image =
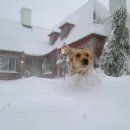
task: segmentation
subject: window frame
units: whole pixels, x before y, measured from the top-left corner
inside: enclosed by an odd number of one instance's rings
[[[0,56],[0,63],[2,63],[1,59],[2,61],[2,57],[3,59],[6,58],[7,58],[7,63],[5,64],[7,64],[7,68],[5,70],[1,68],[5,66],[5,65],[1,66],[0,64],[0,73],[11,73],[16,72],[16,58],[14,57],[4,56]],[[13,59],[14,61],[14,70],[10,70],[10,60]]]
[[[53,33],[50,37],[50,45],[53,45],[55,42],[55,37]]]
[[[74,26],[75,25],[67,22],[65,23],[61,26],[59,28],[61,31],[61,40],[63,40],[68,37],[68,36],[70,32]]]
[[[51,74],[52,72],[52,67],[51,60],[51,56],[49,55],[44,57],[42,66],[43,74]]]
[[[61,34],[61,38],[62,40],[66,38],[69,32],[68,31],[68,26],[67,25],[62,29]]]

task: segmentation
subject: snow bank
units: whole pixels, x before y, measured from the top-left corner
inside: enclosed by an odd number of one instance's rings
[[[99,85],[89,86],[85,79],[80,79],[80,82],[77,82],[76,86],[71,87],[65,86],[65,82],[63,78],[52,79],[48,79],[38,78],[34,77],[11,81],[0,81],[0,130],[129,130],[130,128],[130,83],[130,76],[124,76],[119,78],[115,78],[101,75],[101,82],[99,82],[100,77],[99,70],[97,74],[95,71],[91,72],[91,76],[87,80],[93,81],[94,78]],[[87,85],[82,88],[82,83]],[[74,87],[79,89],[71,89]]]

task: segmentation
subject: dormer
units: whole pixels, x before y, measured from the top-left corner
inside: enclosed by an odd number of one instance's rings
[[[67,37],[69,33],[74,26],[74,24],[68,23],[64,23],[63,25],[59,27],[61,30],[61,40],[62,40]]]
[[[48,35],[50,38],[50,45],[53,45],[56,41],[60,35],[60,33],[58,32],[53,31],[53,32]]]

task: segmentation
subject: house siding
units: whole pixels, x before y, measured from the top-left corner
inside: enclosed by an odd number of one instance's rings
[[[105,43],[106,37],[101,36],[97,35],[96,34],[93,38],[93,49],[94,61],[94,65],[95,69],[97,67],[99,67],[99,63],[98,63],[103,50],[104,45]]]

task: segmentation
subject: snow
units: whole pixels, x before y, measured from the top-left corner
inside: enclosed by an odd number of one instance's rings
[[[103,24],[103,19],[109,15],[108,11],[101,3],[96,0],[89,0],[86,4],[68,16],[61,22],[57,25],[56,25],[51,29],[46,29],[32,26],[32,28],[27,28],[22,26],[21,23],[12,21],[0,18],[0,44],[1,42],[0,50],[15,51],[21,52],[25,52],[25,54],[38,55],[44,55],[51,52],[53,50],[57,48],[63,47],[63,43],[70,44],[87,36],[94,33],[100,35],[106,36],[107,35]],[[68,37],[63,40],[59,37],[53,46],[49,45],[49,38],[48,34],[52,33],[53,31],[60,32],[60,31],[59,27],[65,23],[67,22],[73,24],[74,24],[74,26],[70,32],[68,36]],[[95,10],[96,14],[96,15],[100,22],[101,23],[95,24],[97,23],[93,23],[93,13]]]
[[[24,51],[27,54],[40,55],[45,54],[54,49],[52,46],[49,46],[49,39],[48,34],[49,30],[47,29],[40,28],[36,27],[29,28],[23,27],[20,23],[4,19],[0,19],[0,42],[1,44],[0,49],[2,50],[6,50],[22,52]]]
[[[63,60],[62,59],[58,59],[56,63],[58,65],[62,64],[63,62]]]
[[[59,49],[64,43],[69,44],[70,44],[83,38],[89,35],[94,33],[95,34],[101,35],[103,36],[107,36],[106,30],[105,30],[103,22],[106,17],[109,16],[109,12],[103,5],[98,2],[98,0],[89,0],[86,4],[68,16],[60,23],[52,28],[52,31],[57,29],[62,25],[67,22],[73,24],[74,24],[74,26],[70,32],[68,36],[68,37],[61,41],[60,36],[58,39],[55,44]],[[93,21],[94,14],[92,13],[95,11],[97,19],[99,19],[100,22],[98,24]]]
[[[130,128],[130,86],[129,88],[130,80],[130,76],[125,76],[118,78],[109,77],[102,74],[98,71],[93,71],[89,76],[89,82],[93,83],[93,79],[99,81],[99,77],[101,80],[95,84],[92,85],[88,84],[88,80],[80,80],[80,84],[72,87],[68,86],[70,82],[69,80],[63,80],[63,78],[51,79],[38,78],[34,77],[10,81],[0,81],[0,130],[88,130],[129,130]],[[70,77],[71,81],[76,82],[76,76],[74,77]]]
[[[86,74],[84,76],[77,74],[74,75],[70,77],[71,76],[66,75],[66,83],[65,81],[66,86],[71,87],[75,89],[79,89],[79,85],[80,87],[80,89],[87,89],[87,87],[85,86],[91,86],[100,85],[101,81],[102,82],[104,74],[100,69],[94,69],[91,67],[90,67]],[[86,84],[87,82],[87,85]]]

